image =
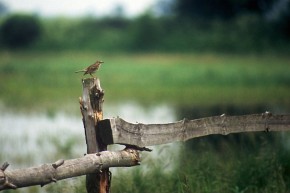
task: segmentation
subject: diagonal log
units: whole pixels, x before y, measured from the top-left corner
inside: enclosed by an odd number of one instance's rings
[[[110,167],[127,167],[132,166],[139,165],[140,161],[139,152],[133,149],[127,149],[115,152],[105,151],[99,153],[93,154],[88,154],[83,157],[74,159],[66,160],[59,160],[54,163],[50,164],[45,164],[35,167],[26,168],[24,169],[6,170],[9,164],[5,162],[0,169],[0,191],[7,189],[13,189],[30,186],[39,185],[43,186],[52,182],[56,182],[63,179],[94,173],[103,169],[106,169]]]
[[[185,141],[193,138],[216,134],[220,134],[225,135],[233,133],[249,132],[266,131],[266,132],[273,131],[290,131],[290,115],[273,115],[267,111],[266,113],[237,116],[228,116],[224,115],[191,120],[185,119],[174,123],[160,124],[148,124],[136,123],[138,124],[129,123],[120,118],[105,119],[99,123],[100,130],[98,134],[101,138],[102,142],[108,145],[111,144],[127,144],[142,147],[169,143],[177,141]]]

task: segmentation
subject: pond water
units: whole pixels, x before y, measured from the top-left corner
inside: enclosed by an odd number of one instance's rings
[[[61,158],[67,159],[81,157],[86,151],[85,137],[84,132],[81,114],[69,114],[62,112],[57,112],[50,116],[45,113],[20,113],[3,110],[0,113],[0,164],[6,161],[10,163],[10,169],[38,165],[44,163],[49,163]],[[156,123],[162,123],[175,121],[175,117],[173,109],[167,105],[161,105],[150,108],[146,108],[134,103],[124,103],[121,105],[106,105],[106,109],[104,112],[104,118],[109,118],[118,116],[129,122]]]

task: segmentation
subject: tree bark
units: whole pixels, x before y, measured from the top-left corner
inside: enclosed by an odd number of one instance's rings
[[[100,129],[98,134],[101,138],[102,142],[106,144],[128,144],[142,147],[169,143],[177,141],[185,141],[193,138],[215,134],[219,134],[226,135],[232,133],[249,132],[266,131],[264,132],[275,131],[290,131],[290,115],[273,115],[268,112],[261,114],[257,114],[238,116],[228,116],[224,115],[191,120],[185,119],[174,123],[160,124],[145,124],[139,123],[135,124],[126,122],[120,118],[107,119],[99,122]]]
[[[56,182],[63,179],[99,172],[101,170],[106,169],[110,167],[128,167],[132,166],[139,165],[140,161],[139,152],[133,149],[126,149],[121,151],[115,152],[104,151],[99,153],[92,154],[88,154],[81,158],[72,159],[68,160],[59,160],[54,163],[50,164],[44,164],[36,167],[32,167],[23,169],[7,170],[6,169],[9,165],[8,163],[4,163],[0,170],[0,191],[7,189],[13,189],[30,186],[39,185],[43,186],[52,182]]]
[[[100,85],[100,80],[97,78],[88,78],[82,80],[83,84],[83,96],[80,100],[80,107],[83,118],[83,121],[85,132],[87,147],[87,153],[95,153],[107,150],[107,145],[101,143],[97,135],[96,134],[98,129],[97,124],[99,121],[103,119],[103,108],[102,110],[104,93]],[[110,184],[109,180],[110,178],[110,174],[109,169],[105,169],[100,172],[98,171],[92,174],[88,174],[86,180],[86,187],[88,193],[109,193]]]

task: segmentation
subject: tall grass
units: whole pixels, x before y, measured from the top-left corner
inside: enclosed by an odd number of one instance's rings
[[[179,156],[174,160],[171,160],[171,167],[173,164],[173,170],[165,172],[166,158],[152,160],[152,164],[148,164],[148,167],[141,165],[142,168],[134,168],[130,170],[124,169],[113,178],[113,192],[119,192],[132,193],[140,192],[145,193],[149,192],[164,193],[170,192],[185,193],[197,192],[204,193],[220,192],[227,193],[256,193],[275,192],[279,193],[288,192],[290,188],[288,166],[289,156],[284,157],[288,151],[282,143],[270,141],[271,137],[281,140],[280,134],[273,136],[262,134],[252,134],[245,136],[250,134],[238,134],[234,137],[241,137],[245,139],[255,136],[259,139],[260,144],[255,144],[251,149],[244,143],[240,143],[227,140],[233,136],[223,138],[219,136],[220,142],[218,147],[204,138],[191,140],[190,142],[195,144],[194,149],[190,149],[188,145],[179,152]]]
[[[245,55],[189,54],[119,54],[111,55],[107,53],[81,52],[12,52],[6,51],[0,53],[1,60],[0,65],[0,99],[5,105],[13,107],[25,107],[54,108],[63,107],[69,103],[77,103],[78,98],[81,94],[81,74],[75,74],[74,71],[86,67],[97,59],[106,61],[97,74],[106,93],[105,97],[107,102],[127,101],[132,100],[151,105],[162,102],[177,105],[208,106],[218,104],[233,104],[242,105],[265,104],[273,106],[289,106],[290,64],[289,56],[283,55],[279,56],[273,55]]]

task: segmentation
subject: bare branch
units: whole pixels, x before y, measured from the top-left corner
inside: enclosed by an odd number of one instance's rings
[[[226,135],[232,133],[267,131],[265,132],[274,131],[290,131],[290,115],[273,115],[268,112],[261,114],[257,114],[238,116],[228,116],[224,115],[191,120],[185,119],[174,123],[160,124],[145,124],[139,123],[135,124],[129,123],[119,118],[106,119],[98,123],[101,128],[98,135],[101,136],[101,140],[106,144],[128,144],[141,147],[169,143],[176,141],[185,141],[193,138],[215,134],[219,134]]]
[[[127,149],[122,151],[114,152],[105,151],[95,154],[88,154],[81,158],[66,160],[59,160],[54,163],[50,164],[44,164],[36,167],[32,167],[23,169],[9,170],[0,170],[0,191],[7,189],[13,189],[30,186],[37,185],[43,186],[52,182],[56,182],[63,179],[99,172],[100,170],[109,168],[110,167],[128,167],[132,166],[139,165],[140,161],[139,152],[133,149]]]

